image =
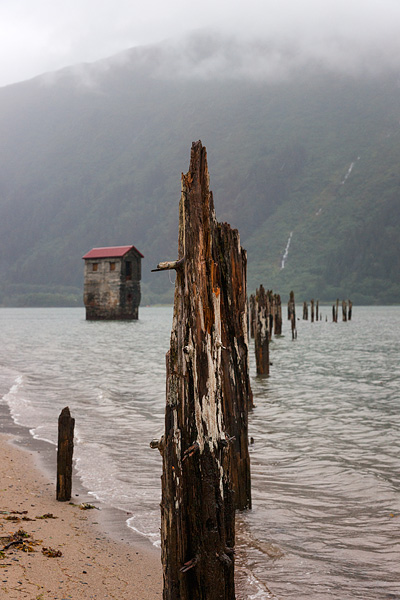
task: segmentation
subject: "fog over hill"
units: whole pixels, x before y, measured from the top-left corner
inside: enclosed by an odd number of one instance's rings
[[[323,65],[289,44],[240,43],[235,39],[200,33],[183,42],[137,48],[96,63],[79,65],[0,89],[0,305],[80,303],[83,271],[81,256],[93,246],[135,244],[143,254],[143,302],[170,301],[174,289],[168,275],[149,273],[158,261],[176,258],[180,174],[188,169],[191,142],[200,139],[207,148],[211,182],[218,219],[239,229],[243,246],[248,250],[249,290],[262,283],[285,296],[293,288],[299,301],[313,297],[328,301],[349,296],[356,302],[400,302],[400,209],[400,94],[398,70],[387,61],[383,70],[380,57],[367,61],[350,53],[348,58],[332,51]]]

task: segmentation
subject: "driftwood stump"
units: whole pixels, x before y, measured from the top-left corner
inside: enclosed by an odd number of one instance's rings
[[[75,419],[71,417],[69,408],[65,407],[60,414],[58,421],[58,437],[57,460],[57,474],[56,497],[57,501],[69,501],[71,498],[72,484],[72,468],[74,431]]]
[[[252,401],[248,373],[246,274],[246,254],[240,246],[238,233],[226,224],[218,224],[215,217],[212,194],[209,190],[209,178],[205,148],[198,142],[192,145],[189,173],[182,175],[182,190],[179,214],[179,259],[168,267],[161,263],[158,268],[176,268],[174,312],[170,349],[167,355],[167,395],[164,437],[159,444],[163,460],[161,517],[162,557],[164,583],[163,600],[231,600],[235,598],[234,578],[235,506],[241,496],[244,505],[250,505],[250,471],[247,437],[247,413]]]

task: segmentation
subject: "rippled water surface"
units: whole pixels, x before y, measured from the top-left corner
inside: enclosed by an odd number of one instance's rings
[[[400,486],[399,463],[400,435],[400,307],[354,307],[352,322],[331,324],[329,310],[322,308],[321,322],[298,321],[298,339],[292,342],[288,327],[271,345],[271,376],[265,380],[256,377],[251,343],[252,386],[256,405],[250,417],[253,509],[238,516],[238,597],[250,599],[360,599],[367,600],[400,599]],[[155,544],[158,539],[161,460],[159,454],[149,448],[149,440],[162,434],[165,396],[165,354],[168,348],[172,316],[172,308],[141,308],[139,322],[85,322],[82,309],[0,309],[0,398],[9,405],[15,421],[30,428],[33,435],[56,443],[58,414],[67,404],[76,420],[77,441],[75,455],[82,482],[98,498],[132,513],[129,526],[147,535]]]

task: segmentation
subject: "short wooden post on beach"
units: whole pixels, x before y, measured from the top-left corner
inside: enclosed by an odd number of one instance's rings
[[[57,461],[57,475],[56,498],[59,501],[69,501],[71,498],[72,484],[72,467],[73,449],[74,431],[75,419],[71,417],[69,408],[65,407],[61,412],[58,421],[58,438]]]

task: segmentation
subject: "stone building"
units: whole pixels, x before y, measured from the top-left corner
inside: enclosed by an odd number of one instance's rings
[[[141,260],[143,256],[133,245],[125,246],[94,248],[82,257],[85,261],[84,274],[84,304],[86,308],[86,320],[102,320],[107,319],[111,320],[138,319],[138,313],[140,301]]]

